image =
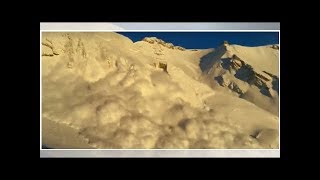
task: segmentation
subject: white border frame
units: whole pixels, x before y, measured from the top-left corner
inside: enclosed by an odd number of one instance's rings
[[[279,47],[280,45],[280,29],[274,30],[265,30],[261,29],[255,30],[231,30],[233,29],[225,30],[178,30],[174,29],[160,30],[125,30],[120,27],[117,29],[113,26],[114,29],[105,30],[77,29],[72,30],[54,29],[56,30],[41,29],[50,23],[40,23],[40,153],[40,157],[280,157],[280,83],[280,49],[279,52],[279,149],[42,149],[42,58],[41,53],[42,32],[279,32]],[[83,23],[85,28],[87,24],[102,24],[102,23]],[[54,24],[63,27],[64,23],[52,23]],[[202,24],[200,23],[188,23],[191,24]],[[111,23],[103,23],[105,25]],[[221,24],[225,24],[225,23],[219,23]],[[215,24],[220,24],[218,23],[214,23]]]

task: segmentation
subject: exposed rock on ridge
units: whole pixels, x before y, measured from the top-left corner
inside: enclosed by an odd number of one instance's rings
[[[146,37],[141,41],[143,41],[153,44],[159,44],[167,48],[172,49],[177,49],[183,51],[186,49],[180,46],[175,46],[171,43],[167,43],[164,41],[155,37]]]

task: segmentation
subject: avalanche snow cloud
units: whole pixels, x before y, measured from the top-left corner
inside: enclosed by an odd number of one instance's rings
[[[53,148],[131,148],[147,149],[155,148],[159,149],[220,148],[279,148],[278,89],[278,77],[279,45],[256,47],[244,47],[236,45],[222,44],[219,48],[200,50],[195,49],[189,50],[161,40],[154,37],[147,37],[140,41],[134,43],[126,37],[112,32],[65,32],[43,32],[42,38],[42,143]]]

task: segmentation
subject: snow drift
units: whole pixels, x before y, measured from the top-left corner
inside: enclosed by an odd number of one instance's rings
[[[110,32],[78,33],[47,32],[42,34],[42,143],[54,148],[194,148],[278,148],[278,133],[279,119],[277,115],[278,83],[278,48],[270,46],[252,48],[233,45],[222,46],[214,50],[189,50],[155,38],[146,38],[141,41],[133,43],[130,39],[119,34]]]

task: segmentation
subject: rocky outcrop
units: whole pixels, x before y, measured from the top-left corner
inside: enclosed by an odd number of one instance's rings
[[[238,57],[238,56],[234,54],[231,59],[230,62],[231,62],[230,65],[231,68],[237,70],[239,70],[242,66],[246,66],[246,68],[251,69],[252,69],[251,66],[247,66],[245,62]]]
[[[243,93],[243,92],[236,83],[232,82],[228,85],[228,87],[229,89],[235,92],[240,95],[244,94]]]
[[[46,39],[42,42],[43,51],[42,49],[42,56],[50,56],[59,55],[59,54],[55,48],[50,40]]]
[[[165,62],[159,62],[158,67],[162,69],[164,69],[162,70],[168,73],[167,68],[167,63]]]
[[[279,50],[279,46],[277,45],[272,45],[271,48],[274,49]]]
[[[243,60],[238,56],[234,54],[229,58],[222,59],[214,66],[219,67],[229,71],[231,73],[238,79],[251,85],[255,86],[260,89],[261,93],[267,96],[271,96],[270,91],[270,87],[278,92],[278,77],[272,74],[265,71],[261,72],[257,72],[254,68]],[[241,89],[237,83],[233,81],[227,80],[223,78],[223,73],[215,78],[216,80],[221,86],[226,87],[240,95],[241,95],[246,91],[242,89]]]
[[[254,85],[258,87],[259,89],[268,87],[267,86],[267,81],[270,81],[271,79],[271,78],[255,71],[252,66],[246,63],[237,56],[235,55],[233,55],[231,61],[231,66],[236,72],[235,76],[239,79],[245,81],[251,85]]]
[[[163,61],[159,62],[157,62],[152,64],[153,67],[156,68],[162,69],[164,72],[168,73],[167,68],[167,62]]]
[[[235,82],[226,80],[223,76],[219,76],[215,78],[221,86],[229,88],[230,90],[240,95],[242,95],[244,92],[243,91]]]
[[[179,49],[177,50],[185,51],[185,48],[184,48],[180,46],[174,46],[174,49]]]
[[[180,46],[175,46],[171,43],[167,43],[164,41],[155,37],[146,37],[141,41],[149,42],[147,43],[154,44],[158,44],[170,49],[175,49],[183,51],[185,51],[185,48],[184,48]]]

